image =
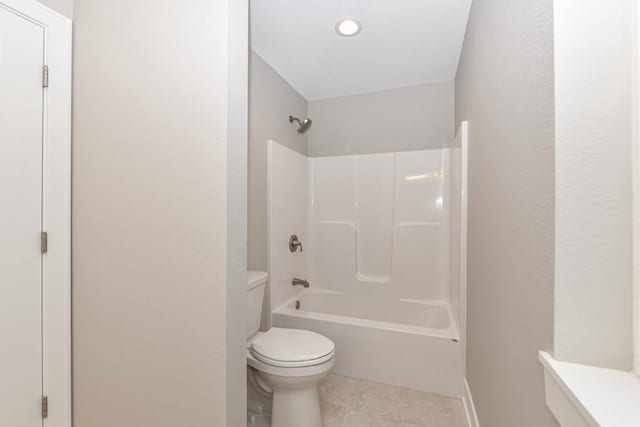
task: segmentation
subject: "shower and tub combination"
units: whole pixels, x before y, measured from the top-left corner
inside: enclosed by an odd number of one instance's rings
[[[336,345],[334,373],[455,397],[463,395],[464,378],[466,210],[466,123],[462,123],[453,147],[420,151],[309,158],[273,141],[268,141],[268,261],[270,277],[267,300],[271,310],[270,326],[310,330],[330,338]],[[301,284],[309,286],[292,286],[293,277]]]

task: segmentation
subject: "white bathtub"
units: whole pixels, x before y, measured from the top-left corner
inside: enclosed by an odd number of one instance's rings
[[[450,305],[442,302],[396,300],[368,295],[364,305],[358,296],[312,288],[304,291],[273,311],[273,325],[279,327],[306,329],[320,333],[336,342],[336,356],[335,373],[453,397],[462,397],[463,373],[458,332],[452,314]],[[296,309],[297,301],[301,307]]]

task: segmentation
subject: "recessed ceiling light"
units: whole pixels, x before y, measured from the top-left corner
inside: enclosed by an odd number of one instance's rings
[[[357,35],[362,29],[361,23],[356,20],[352,18],[343,18],[337,22],[335,28],[337,33],[342,36],[349,37]]]

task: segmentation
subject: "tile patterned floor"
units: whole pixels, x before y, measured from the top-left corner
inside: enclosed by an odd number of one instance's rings
[[[342,376],[330,375],[319,386],[321,405],[324,421],[324,427],[467,427],[466,419],[463,405],[461,401],[432,394]]]

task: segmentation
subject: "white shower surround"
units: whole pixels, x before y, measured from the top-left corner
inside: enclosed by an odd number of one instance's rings
[[[271,276],[270,302],[275,326],[310,329],[324,334],[337,342],[336,373],[457,397],[462,397],[464,370],[459,340],[458,324],[460,303],[450,303],[460,293],[452,291],[450,258],[456,251],[451,245],[451,166],[459,168],[459,162],[451,158],[452,148],[382,154],[308,158],[275,142],[269,141],[269,265]],[[286,244],[292,233],[298,233],[305,252],[290,253]],[[304,291],[292,287],[290,281],[294,277],[308,277],[312,288]],[[301,311],[294,308],[298,299],[302,306]]]
[[[449,299],[449,149],[311,158],[307,160],[307,220],[308,247],[307,262],[309,279],[323,289],[361,295],[365,292],[387,298],[445,301]]]

